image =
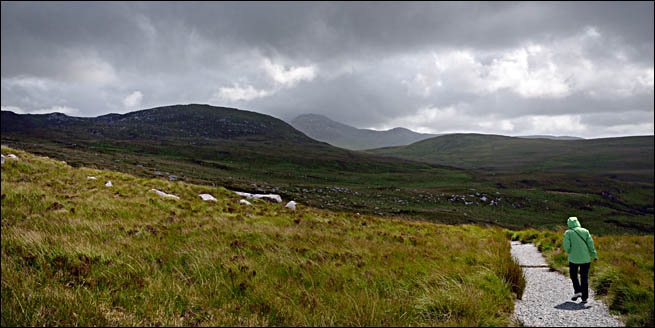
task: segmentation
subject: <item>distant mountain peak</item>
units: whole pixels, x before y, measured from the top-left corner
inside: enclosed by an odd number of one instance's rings
[[[331,144],[338,147],[354,150],[358,150],[405,145],[436,136],[438,136],[433,134],[426,134],[418,133],[402,127],[398,127],[384,131],[380,131],[369,129],[360,129],[340,122],[334,121],[324,115],[316,114],[301,114],[291,121],[291,125],[311,138]]]

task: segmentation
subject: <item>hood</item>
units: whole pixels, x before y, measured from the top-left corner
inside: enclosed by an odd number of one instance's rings
[[[574,228],[581,227],[581,225],[578,220],[577,217],[569,217],[568,220],[568,224],[569,228]]]

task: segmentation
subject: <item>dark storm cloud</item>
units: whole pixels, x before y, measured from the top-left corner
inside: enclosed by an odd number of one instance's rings
[[[301,113],[319,113],[355,126],[385,128],[398,124],[438,133],[453,127],[463,130],[511,134],[540,133],[540,126],[530,123],[545,119],[553,129],[570,129],[558,134],[579,134],[589,137],[629,132],[634,124],[634,134],[652,133],[653,125],[643,125],[643,118],[653,116],[653,2],[545,2],[417,3],[175,2],[156,3],[78,2],[2,2],[2,108],[26,112],[61,110],[83,116],[126,111],[174,103],[208,103],[259,111],[289,120]]]

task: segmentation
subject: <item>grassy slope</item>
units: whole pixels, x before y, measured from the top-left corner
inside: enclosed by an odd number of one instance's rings
[[[2,142],[16,148],[64,160],[72,165],[114,170],[145,177],[176,175],[180,180],[196,184],[226,186],[234,190],[274,192],[315,207],[452,224],[473,223],[520,229],[531,227],[554,228],[571,215],[587,216],[587,224],[598,233],[652,233],[654,228],[653,213],[653,183],[631,183],[603,177],[540,172],[520,173],[503,173],[459,169],[350,151],[311,140],[281,121],[259,113],[196,105],[161,108],[105,117],[90,125],[16,133],[2,132]],[[488,201],[482,202],[477,194],[500,199],[496,205],[490,206]],[[53,124],[42,116],[32,115],[40,120],[37,125]],[[3,132],[14,126],[3,118]],[[226,125],[223,118],[238,125]],[[459,197],[451,202],[452,195]]]
[[[649,136],[580,140],[558,140],[517,138],[493,135],[467,134],[453,134],[428,139],[406,146],[382,148],[367,151],[373,154],[386,155],[415,160],[431,162],[465,168],[488,168],[498,170],[520,170],[532,172],[561,172],[616,176],[626,179],[653,182],[653,161],[654,137]]]
[[[608,306],[612,312],[620,314],[627,326],[654,326],[655,297],[654,288],[654,235],[644,236],[619,236],[615,235],[599,236],[594,236],[594,244],[600,260],[590,266],[590,285]],[[544,254],[550,266],[568,276],[568,265],[567,254],[563,251],[562,244],[564,230],[556,231],[546,231],[528,230],[517,232],[508,232],[513,240],[535,243]]]
[[[2,326],[23,325],[392,325],[457,325],[470,326],[511,324],[513,291],[521,295],[520,269],[509,257],[509,246],[502,231],[471,226],[448,226],[318,210],[301,205],[295,213],[279,205],[256,201],[252,207],[239,204],[236,195],[222,188],[136,177],[120,173],[84,168],[74,169],[64,163],[3,147],[2,154],[16,153],[20,160],[8,159],[2,167]],[[163,199],[150,191],[151,187],[181,196],[180,200]],[[219,198],[217,202],[201,201],[198,193],[210,193]],[[110,179],[114,187],[103,186]],[[98,180],[87,180],[87,176],[96,176]]]

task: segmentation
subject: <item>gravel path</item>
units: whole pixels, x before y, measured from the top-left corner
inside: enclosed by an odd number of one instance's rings
[[[577,302],[570,301],[573,294],[573,288],[570,278],[549,269],[542,255],[533,244],[522,244],[518,242],[511,242],[511,254],[517,259],[523,270],[526,281],[526,287],[522,299],[515,301],[515,316],[526,326],[540,326],[544,327],[565,326],[592,327],[608,327],[625,326],[621,321],[609,313],[606,305],[600,301],[594,299],[595,293],[590,287],[587,305],[580,304],[580,298]]]

